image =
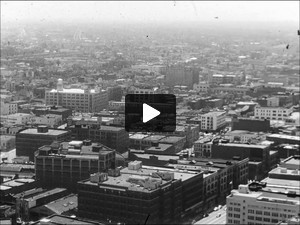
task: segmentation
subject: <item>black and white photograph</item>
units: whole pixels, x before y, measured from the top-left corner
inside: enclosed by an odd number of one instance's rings
[[[155,224],[196,225],[293,225],[300,224],[300,1],[70,1],[15,1],[1,0],[0,53],[0,225],[150,225]]]

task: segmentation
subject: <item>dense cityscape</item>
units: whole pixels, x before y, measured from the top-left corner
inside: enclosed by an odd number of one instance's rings
[[[31,23],[1,23],[1,61],[0,178],[0,224],[83,224],[87,225],[104,224],[265,224],[291,225],[300,223],[300,84],[299,21],[294,23],[267,23],[259,25],[255,22],[236,23],[224,22],[217,15],[207,22],[189,23],[117,23],[73,23],[38,21]],[[171,94],[176,97],[176,129],[172,132],[129,132],[125,127],[125,97],[129,94],[141,95]]]

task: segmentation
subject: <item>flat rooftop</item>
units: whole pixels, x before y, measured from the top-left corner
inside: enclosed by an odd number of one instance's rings
[[[105,126],[101,125],[103,126],[100,127],[100,131],[120,131],[125,129],[122,127],[107,126]]]
[[[41,207],[45,207],[60,215],[61,214],[64,212],[71,210],[77,207],[78,205],[78,200],[77,195],[73,194],[66,196],[62,198],[58,199],[43,206]]]
[[[148,154],[136,153],[132,153],[139,158],[144,159],[150,159],[151,156],[158,157],[158,160],[163,161],[169,161],[171,159],[175,160],[179,160],[179,156],[177,155],[162,155]]]
[[[146,151],[159,151],[157,152],[165,151],[171,147],[173,146],[169,144],[165,144],[159,143],[159,145],[157,146],[152,146],[146,149]]]
[[[149,136],[148,134],[135,133],[129,136],[131,137],[128,138],[133,139],[139,139],[140,140],[145,138]]]
[[[36,195],[26,198],[29,201],[36,201],[38,199],[52,195],[58,193],[66,191],[68,189],[62,188],[54,188],[56,189],[52,189],[45,192],[39,193]]]
[[[167,137],[163,135],[152,135],[150,136],[149,136],[145,138],[144,139],[144,140],[149,141],[157,141],[162,140],[160,139]]]
[[[227,113],[224,111],[215,111],[213,112],[209,112],[205,114],[201,115],[204,116],[219,116]]]
[[[267,187],[275,189],[284,189],[286,191],[290,190],[295,191],[299,193],[300,191],[299,186],[300,188],[300,181],[298,180],[289,180],[273,178],[268,177],[264,179],[263,178],[262,182],[266,182],[267,183]]]
[[[139,185],[133,184],[127,181],[130,177],[134,176],[146,178],[148,177],[151,178],[151,174],[157,172],[167,172],[174,173],[174,179],[180,179],[183,181],[191,178],[199,174],[194,172],[188,171],[184,171],[180,172],[173,169],[158,167],[146,166],[142,166],[142,168],[137,170],[129,170],[128,167],[124,168],[120,171],[122,174],[118,177],[112,177],[108,176],[108,180],[101,183],[100,184],[91,182],[90,180],[86,181],[82,181],[86,184],[99,186],[101,188],[110,188],[116,190],[116,189],[120,191],[126,191],[129,187],[131,190],[148,193],[156,190],[158,189],[153,190],[149,190]],[[171,181],[162,180],[162,182],[159,186],[163,186],[170,182]]]
[[[62,130],[60,130],[48,129],[48,132],[44,133],[40,132],[38,132],[36,128],[30,128],[25,130],[24,130],[19,133],[24,134],[29,134],[44,135],[56,136],[68,133],[68,131]]]
[[[267,137],[275,138],[286,139],[292,140],[299,141],[299,145],[300,143],[300,138],[299,136],[295,136],[280,134],[269,134],[271,135],[267,135]]]
[[[62,93],[77,94],[84,94],[85,92],[85,90],[83,89],[75,88],[72,88],[68,89],[64,89],[61,91],[57,91],[56,89],[52,89],[52,90],[48,92],[52,93]],[[96,93],[95,89],[91,89],[87,91],[89,92],[87,93]]]
[[[185,137],[171,136],[167,136],[169,137],[166,137],[160,140],[159,142],[164,143],[162,142],[167,143],[172,143],[172,144],[185,139]]]
[[[248,144],[232,143],[220,143],[217,145],[222,146],[234,147],[249,148],[257,148],[264,149],[268,146],[262,145],[258,145]]]
[[[12,180],[2,183],[3,186],[12,187],[16,187],[21,186],[27,183],[31,183],[35,181],[34,179],[26,179],[22,178],[24,179],[18,179]]]

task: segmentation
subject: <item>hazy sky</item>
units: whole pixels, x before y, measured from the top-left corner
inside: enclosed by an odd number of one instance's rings
[[[242,2],[234,1],[230,2],[220,1],[212,1],[208,2],[202,1],[136,1],[126,2],[116,1],[112,2],[74,1],[55,1],[51,2],[41,1],[1,1],[1,23],[10,22],[14,21],[18,22],[26,20],[45,21],[63,21],[78,20],[90,22],[99,22],[103,21],[116,22],[122,21],[127,23],[132,21],[141,22],[200,21],[213,21],[217,16],[219,20],[226,21],[299,21],[299,1],[246,1]]]

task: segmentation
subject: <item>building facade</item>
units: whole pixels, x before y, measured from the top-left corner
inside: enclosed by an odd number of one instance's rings
[[[281,221],[285,221],[288,219],[299,215],[300,211],[300,206],[299,195],[294,196],[290,193],[280,192],[273,190],[253,191],[249,190],[249,185],[240,185],[238,190],[233,190],[227,198],[227,210],[226,212],[227,216],[227,220],[226,224],[275,224]]]
[[[278,120],[283,120],[288,119],[293,111],[293,108],[272,107],[258,107],[260,106],[256,107],[254,113],[254,117],[257,119],[261,119]]]
[[[78,181],[89,178],[91,173],[100,172],[106,172],[110,169],[115,169],[116,160],[115,151],[101,144],[93,143],[90,141],[72,141],[70,142],[66,142],[53,146],[46,145],[39,148],[35,156],[36,179],[40,181],[43,186],[48,187],[64,187],[72,190],[76,190],[76,185]]]
[[[34,160],[34,152],[40,147],[44,145],[48,145],[52,143],[54,141],[67,141],[71,139],[71,134],[69,131],[63,130],[47,129],[49,128],[44,126],[40,126],[37,128],[31,128],[19,131],[16,135],[16,152],[17,156],[28,156],[31,162],[32,161]]]
[[[209,112],[205,114],[200,115],[201,121],[201,130],[204,131],[216,131],[222,128],[226,125],[226,119],[225,121],[226,116],[226,112],[224,111],[215,111],[213,112]]]
[[[88,89],[90,88],[82,89],[63,89],[63,83],[62,79],[58,79],[57,89],[47,90],[45,94],[45,100],[47,105],[55,105],[73,109],[80,112],[97,112],[107,108],[108,104],[108,100],[107,91],[95,89]]]

